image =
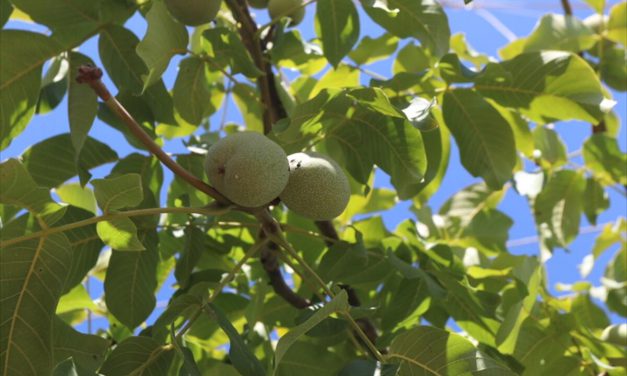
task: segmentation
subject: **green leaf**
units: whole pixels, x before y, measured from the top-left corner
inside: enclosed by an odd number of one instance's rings
[[[118,158],[117,153],[106,144],[91,137],[87,137],[77,165],[73,148],[70,134],[66,133],[46,139],[31,146],[22,156],[24,164],[38,185],[49,188],[56,187],[78,174],[80,170],[85,171],[102,165],[114,161]]]
[[[567,170],[563,170],[555,173],[551,176],[543,190],[537,197],[534,203],[534,211],[537,223],[539,227],[546,226],[552,232],[560,246],[565,247],[575,238],[579,231],[579,227],[582,210],[582,199],[585,188],[585,181],[582,175],[574,171]]]
[[[627,46],[627,3],[623,2],[619,2],[611,8],[609,16],[609,20],[607,25],[607,29],[606,33],[608,38],[620,43],[624,46]]]
[[[114,250],[123,251],[143,251],[145,248],[139,239],[137,233],[137,228],[133,222],[128,218],[123,217],[99,222],[96,227],[98,236],[103,242]]]
[[[325,135],[325,143],[331,155],[336,159],[345,162],[341,163],[357,181],[366,185],[374,164],[390,175],[392,184],[396,189],[400,199],[409,199],[419,192],[418,187],[424,175],[426,168],[426,161],[421,133],[416,129],[404,118],[389,116],[389,113],[382,113],[379,109],[375,110],[364,98],[364,92],[359,90],[361,96],[353,97],[346,95],[341,95],[335,98],[323,108],[322,119],[323,124],[328,124]]]
[[[266,374],[263,366],[248,347],[237,331],[233,326],[226,315],[214,304],[210,304],[209,308],[215,316],[219,325],[229,338],[230,343],[229,352],[229,357],[232,364],[242,376],[263,376]]]
[[[54,320],[53,345],[55,364],[71,356],[73,361],[80,370],[88,372],[96,372],[104,360],[105,354],[110,346],[109,341],[99,336],[80,333],[64,322],[57,317]]]
[[[567,331],[558,329],[553,325],[546,327],[540,321],[529,318],[525,321],[520,332],[517,342],[515,351],[513,355],[518,360],[525,366],[525,374],[532,375],[548,374],[549,369],[557,365],[562,366],[557,368],[559,373],[563,372],[569,368],[564,364],[565,354],[571,343],[571,338]]]
[[[42,86],[36,108],[36,114],[45,114],[51,111],[57,107],[63,99],[67,91],[68,85],[67,79],[69,64],[65,58],[57,56],[52,61],[42,80],[41,85]]]
[[[303,323],[293,328],[286,334],[280,338],[275,351],[275,366],[274,373],[276,374],[278,368],[281,364],[283,358],[296,340],[333,313],[348,312],[349,307],[347,294],[345,290],[341,290],[331,301],[326,304]]]
[[[315,85],[309,94],[310,99],[315,97],[322,91],[326,89],[336,89],[356,87],[359,86],[360,75],[360,71],[348,65],[340,64],[337,68],[328,70]]]
[[[70,245],[64,234],[53,234],[46,237],[26,241],[3,248],[0,254],[0,280],[2,280],[2,304],[0,308],[0,346],[2,350],[0,357],[0,368],[3,375],[32,375],[51,374],[53,369],[53,322],[55,318],[55,310],[61,294],[72,257]]]
[[[421,46],[409,43],[399,51],[392,65],[392,72],[396,74],[404,72],[415,73],[421,73],[426,69],[428,69],[431,65],[430,57],[427,51]]]
[[[134,329],[148,318],[155,306],[156,272],[159,259],[157,252],[157,236],[155,232],[142,232],[139,236],[147,247],[145,252],[112,252],[104,283],[105,302],[109,311],[122,323],[130,329]]]
[[[81,27],[87,27],[94,28],[98,26],[99,20],[99,2],[86,2],[79,0],[69,0],[61,2],[52,2],[33,0],[10,0],[13,5],[28,15],[33,20],[38,23],[44,24],[52,29],[64,29],[75,30]]]
[[[620,250],[619,250],[608,264],[605,271],[604,275],[607,292],[606,304],[608,308],[624,317],[627,317],[627,289],[625,289],[625,281],[627,281],[627,247],[624,241]]]
[[[67,276],[64,287],[64,292],[68,291],[83,280],[88,272],[94,267],[98,259],[100,252],[104,245],[98,236],[96,229],[96,225],[91,225],[69,230],[64,232],[68,239],[72,248],[72,261]],[[88,212],[72,206],[68,206],[64,216],[59,220],[58,225],[64,225],[77,222],[91,218],[93,218],[93,213]]]
[[[170,15],[164,2],[158,1],[153,3],[146,16],[148,26],[146,34],[136,48],[137,53],[142,59],[148,68],[148,75],[142,75],[144,82],[143,91],[161,79],[162,74],[164,73],[168,66],[172,57],[177,54],[186,54],[188,41],[188,33],[184,25],[175,21]]]
[[[21,208],[25,208],[32,213],[41,216],[50,226],[63,215],[63,210],[61,206],[56,203],[51,199],[49,190],[38,186],[24,167],[17,159],[10,159],[0,164],[0,180],[3,182],[0,185],[0,203],[14,205]]]
[[[537,298],[542,281],[543,272],[536,258],[526,257],[514,268],[513,272],[516,282],[526,287],[525,294],[514,304],[507,310],[502,324],[497,333],[496,340],[499,351],[504,354],[511,354],[515,353],[516,345],[523,329],[523,324],[530,315],[537,300]]]
[[[107,358],[99,372],[106,376],[131,375],[159,375],[164,373],[164,370],[168,370],[172,361],[174,354],[174,348],[171,346],[163,345],[149,337],[140,336],[138,337],[129,337],[119,344]]]
[[[619,147],[617,139],[611,137],[603,134],[594,134],[585,142],[582,151],[585,163],[588,168],[593,171],[594,175],[604,185],[618,184],[623,185],[627,185],[627,175],[625,171],[627,167],[627,154],[622,152]]]
[[[627,59],[627,53],[624,47],[614,43],[604,43],[602,48],[603,48],[602,56],[599,67],[603,81],[614,90],[623,92],[627,91],[627,66],[625,62]]]
[[[443,104],[443,113],[445,122],[453,135],[459,148],[462,165],[474,176],[481,176],[489,187],[498,191],[512,176],[512,171],[516,163],[515,144],[512,129],[500,113],[478,94],[472,91],[460,89],[445,93]]]
[[[493,311],[494,302],[489,300],[490,296],[485,294],[480,294],[478,289],[471,287],[467,280],[457,281],[449,275],[441,272],[437,274],[439,281],[447,291],[446,299],[444,303],[447,311],[455,320],[458,325],[476,340],[489,346],[495,346],[495,338],[501,323],[497,320]]]
[[[101,209],[106,213],[115,210],[128,207],[136,207],[143,199],[143,193],[141,175],[134,173],[130,173],[116,177],[104,179],[96,179],[92,181],[96,199]]]
[[[593,225],[597,225],[597,217],[602,213],[609,208],[610,203],[607,193],[596,179],[590,177],[586,179],[586,187],[584,193],[583,206],[583,210],[589,223]]]
[[[340,354],[333,352],[322,346],[302,341],[296,341],[290,348],[283,357],[283,361],[279,365],[274,374],[276,376],[294,376],[292,375],[306,376],[337,375],[344,363],[344,361]]]
[[[7,0],[0,0],[0,27],[4,27],[4,26],[9,19],[13,10],[13,7],[11,3]]]
[[[71,205],[88,211],[95,215],[97,210],[97,205],[94,193],[89,187],[83,187],[77,183],[69,183],[60,186],[54,190],[62,201]]]
[[[595,73],[588,63],[578,56],[565,52],[553,51],[524,53],[512,59],[499,64],[509,76],[505,78],[486,75],[480,76],[476,83],[475,88],[483,95],[506,107],[521,110],[532,119],[543,123],[558,120],[566,120],[577,119],[596,124],[613,105],[612,101],[605,98],[599,81]]]
[[[232,89],[233,99],[241,113],[247,130],[263,132],[263,113],[264,109],[263,105],[259,100],[259,94],[256,88],[246,84],[240,83],[233,85]]]
[[[42,67],[45,62],[59,53],[63,49],[51,39],[41,34],[18,30],[1,30],[0,59],[3,63],[0,66],[0,111],[0,150],[4,150],[25,128],[34,114],[40,91]]]
[[[205,30],[203,33],[204,38],[209,42],[207,54],[219,66],[223,68],[229,66],[232,74],[241,73],[250,78],[258,77],[262,72],[256,66],[240,38],[231,30],[221,27]]]
[[[588,328],[594,330],[601,330],[611,324],[605,313],[601,308],[594,303],[588,294],[579,294],[572,302],[571,310],[580,328]]]
[[[388,33],[385,33],[375,39],[365,35],[360,41],[356,48],[352,49],[348,54],[349,58],[354,61],[358,65],[366,65],[385,59],[395,52],[398,45],[398,38]]]
[[[78,374],[77,368],[72,358],[70,357],[57,364],[52,374],[54,376],[77,376]]]
[[[325,56],[334,67],[337,67],[339,63],[351,50],[357,41],[360,32],[359,21],[359,17],[356,7],[351,0],[320,0],[317,2],[316,15],[316,32],[322,42],[323,51]]]
[[[381,316],[381,327],[385,330],[393,330],[404,327],[412,327],[419,321],[419,317],[423,315],[429,308],[431,300],[426,289],[425,282],[420,278],[403,278],[396,289],[390,293],[388,305],[381,308],[380,314]]]
[[[94,62],[88,57],[82,54],[75,52],[70,52],[68,83],[69,88],[68,97],[68,111],[69,123],[76,164],[81,163],[83,167],[85,163],[81,161],[81,151],[87,140],[89,131],[96,117],[98,106],[98,98],[95,92],[88,85],[76,83],[76,75],[80,66],[87,64],[95,66]]]
[[[558,133],[554,130],[546,126],[535,126],[537,127],[532,131],[535,149],[539,151],[540,155],[537,159],[543,167],[558,167],[566,164],[568,160],[566,147],[564,142]]]
[[[542,17],[531,34],[526,39],[523,51],[528,52],[546,50],[561,50],[575,52],[583,51],[592,47],[598,38],[594,31],[586,26],[583,22],[574,16],[553,14],[547,14]]]
[[[597,258],[610,247],[615,244],[625,241],[624,236],[627,231],[627,223],[624,218],[620,218],[614,223],[609,223],[604,226],[602,231],[596,239],[591,253],[595,259]]]
[[[182,288],[188,287],[190,276],[204,251],[206,251],[205,240],[205,233],[196,227],[188,227],[185,231],[185,243],[180,256],[177,261],[174,273],[177,281]]]
[[[416,38],[431,51],[433,56],[440,57],[448,52],[449,46],[450,31],[447,17],[444,11],[437,1],[429,0],[416,1],[412,0],[386,0],[387,9],[377,6],[377,1],[367,0],[362,0],[365,9],[369,16],[377,23],[391,33],[401,38]]]
[[[212,98],[216,93],[211,87],[216,84],[210,82],[208,78],[206,63],[201,59],[197,57],[192,57],[182,60],[179,66],[179,72],[174,86],[173,93],[174,106],[182,118],[186,121],[194,125],[200,124],[205,118],[216,110],[212,102]]]
[[[456,334],[432,327],[420,326],[395,337],[386,358],[400,361],[399,376],[412,375],[464,375],[489,373],[505,376],[506,375],[516,375],[503,365],[490,358],[478,350],[467,340]]]
[[[120,91],[127,90],[133,94],[138,95],[142,93],[144,88],[143,76],[148,74],[148,69],[143,61],[136,52],[136,48],[140,41],[135,34],[129,30],[121,26],[115,25],[110,25],[101,29],[98,43],[99,55],[106,70],[110,78]]]

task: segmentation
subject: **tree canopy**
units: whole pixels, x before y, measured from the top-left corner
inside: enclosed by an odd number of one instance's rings
[[[55,124],[65,131],[33,144],[20,155],[3,155],[0,165],[0,375],[364,375],[626,375],[627,327],[611,321],[607,313],[627,318],[627,223],[623,216],[604,226],[579,271],[584,280],[603,253],[613,252],[599,287],[585,280],[566,287],[570,294],[555,296],[547,285],[546,263],[555,251],[568,250],[585,221],[593,226],[610,205],[608,191],[624,204],[627,190],[627,158],[618,141],[621,125],[612,95],[626,91],[627,2],[584,1],[594,14],[584,20],[574,15],[569,0],[561,0],[563,14],[545,14],[528,36],[511,41],[493,57],[474,50],[462,34],[452,34],[446,10],[437,0],[0,0],[0,150],[5,150],[39,117],[53,111],[67,111],[68,124]],[[337,164],[350,182],[350,200],[344,212],[332,220],[311,220],[292,211],[278,198],[253,209],[233,203],[223,188],[208,184],[204,155],[219,139],[243,131],[258,132],[288,154],[316,151]],[[509,231],[515,220],[498,208],[507,193],[524,197],[537,230],[538,254],[517,255],[508,250]],[[429,203],[446,176],[453,147],[458,148],[461,166],[479,181],[459,190],[436,212]],[[570,154],[554,124],[572,120],[589,123],[590,136]],[[115,144],[90,134],[93,124],[106,124],[121,133],[135,150],[123,156]],[[379,214],[394,209],[399,201],[409,203],[411,214],[394,228],[387,227]],[[313,17],[314,39],[303,38],[302,14]],[[187,152],[172,154],[163,145],[182,139]],[[93,299],[88,287],[91,280],[103,283],[103,295]],[[89,57],[82,46],[96,38],[99,52]],[[392,74],[380,75],[368,66],[385,63]],[[102,317],[107,324],[92,331],[92,317]],[[138,36],[128,25],[139,21],[146,31]],[[156,294],[163,289],[171,292],[161,307]],[[271,16],[267,24],[257,21],[266,8]],[[167,72],[177,72],[173,83],[163,79]],[[389,177],[389,186],[374,178],[382,174]],[[377,29],[359,28],[368,19]]]

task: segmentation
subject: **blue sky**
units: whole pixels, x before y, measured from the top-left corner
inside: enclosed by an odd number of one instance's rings
[[[464,32],[470,45],[479,52],[497,57],[497,51],[513,36],[521,37],[529,33],[543,13],[562,13],[559,1],[519,1],[475,0],[477,6],[469,8],[462,7],[463,0],[446,0],[445,2],[452,33]],[[552,291],[559,294],[554,288],[557,283],[571,283],[581,280],[577,266],[590,251],[598,233],[587,227],[588,233],[580,235],[572,244],[569,251],[558,249],[547,263],[548,284]],[[46,115],[34,117],[30,125],[2,154],[1,159],[19,156],[31,145],[53,135],[68,132],[67,103],[65,99],[57,109]],[[515,221],[510,231],[510,240],[516,240],[536,236],[533,218],[526,200],[510,189],[499,208]],[[435,211],[451,195],[466,186],[479,181],[468,174],[459,163],[459,156],[453,142],[453,147],[449,169],[440,189],[429,202]],[[569,153],[578,150],[590,133],[590,124],[572,121],[556,124],[556,129],[567,144]],[[104,140],[122,156],[134,151],[121,134],[97,120],[89,133],[93,137]],[[626,214],[627,208],[625,198],[610,190],[611,208],[599,217],[598,223],[602,225]],[[617,102],[616,110],[620,117],[622,127],[619,139],[622,151],[627,148],[627,140],[624,120],[627,113],[627,94],[613,92],[614,98]],[[393,229],[398,222],[413,216],[408,210],[409,203],[401,203],[395,208],[382,215],[387,226]],[[601,256],[587,280],[598,286],[606,264],[618,248],[613,248]],[[361,11],[361,36],[378,37],[383,31]],[[313,20],[315,5],[309,5],[306,18],[299,28],[306,39],[314,37]],[[538,243],[531,241],[525,245],[513,247],[509,250],[515,254],[539,254]],[[141,38],[145,32],[145,21],[136,14],[126,25]],[[91,38],[79,49],[94,59],[98,65],[97,38]],[[391,62],[386,60],[369,66],[368,69],[385,76],[391,76]],[[171,89],[176,75],[176,66],[180,58],[175,58],[164,76],[167,87]],[[11,21],[5,27],[45,32],[45,28],[30,24]],[[165,143],[165,151],[175,153],[187,152],[180,139]],[[593,12],[581,2],[573,2],[575,13],[583,18]],[[232,101],[226,116],[229,121],[237,122],[241,120]],[[108,165],[94,170],[94,177],[104,177],[112,166]],[[93,297],[101,296],[102,288],[95,280],[90,288]],[[377,185],[389,186],[388,178],[384,173],[377,173]],[[268,21],[265,10],[257,10],[257,21],[262,24]],[[171,290],[167,287],[158,294],[158,301],[167,300]],[[210,120],[214,130],[223,115],[221,110]],[[114,93],[114,85],[107,79],[106,83]],[[166,171],[166,187],[172,175]],[[612,321],[619,321],[618,315],[612,315]],[[590,225],[582,218],[582,227]],[[574,158],[575,162],[580,163],[581,159]],[[616,4],[616,0],[607,3]],[[402,41],[401,46],[409,42]]]

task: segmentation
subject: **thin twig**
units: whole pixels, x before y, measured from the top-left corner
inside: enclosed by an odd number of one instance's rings
[[[245,263],[263,247],[267,241],[265,240],[253,244],[245,255],[226,276],[224,276],[217,287],[212,292],[205,302],[198,307],[197,308],[184,325],[175,336],[175,340],[180,340],[185,333],[190,329],[201,314],[204,308],[214,301],[226,286],[229,282],[230,283],[239,272]]]
[[[154,141],[141,127],[137,122],[109,91],[101,80],[103,74],[101,69],[91,66],[84,65],[79,68],[79,73],[76,82],[88,84],[105,103],[128,127],[135,137],[147,147],[149,151],[153,154],[176,175],[180,177],[191,185],[215,199],[217,201],[224,204],[230,204],[229,200],[216,190],[192,174],[177,163],[166,153]]]
[[[213,208],[202,208],[172,207],[170,208],[155,208],[141,209],[118,212],[109,213],[99,216],[92,217],[84,220],[63,225],[56,227],[52,227],[36,232],[4,241],[0,241],[0,248],[6,247],[29,240],[44,237],[97,223],[103,221],[126,217],[126,218],[138,216],[146,216],[164,214],[172,214],[179,213],[192,214],[217,215],[224,214],[225,210],[222,208],[217,209]]]

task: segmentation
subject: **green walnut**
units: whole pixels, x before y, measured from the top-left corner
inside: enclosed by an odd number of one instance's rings
[[[261,9],[268,7],[268,4],[269,0],[247,0],[248,4],[252,7],[254,8]]]
[[[313,152],[291,154],[288,158],[290,171],[288,184],[279,197],[290,210],[303,216],[315,220],[327,220],[335,218],[343,212],[350,199],[350,187],[348,179],[339,165],[329,157]]]
[[[303,0],[269,0],[268,5],[268,10],[270,18],[274,19],[288,12],[293,9],[296,9],[287,15],[290,19],[290,26],[294,26],[300,23],[303,19],[305,15],[305,11],[304,7],[299,7],[303,4]]]
[[[627,324],[615,324],[609,326],[604,329],[601,335],[601,339],[609,343],[616,344],[622,346],[627,346]]]
[[[184,24],[190,26],[196,26],[208,23],[214,20],[221,6],[222,0],[165,0],[166,5],[171,14],[179,21]]]
[[[258,207],[264,205],[277,198],[287,185],[289,174],[289,166],[285,152],[280,146],[263,135],[255,132],[241,132],[223,138],[210,147],[206,156],[205,169],[210,183],[221,193],[236,204],[246,207]]]

